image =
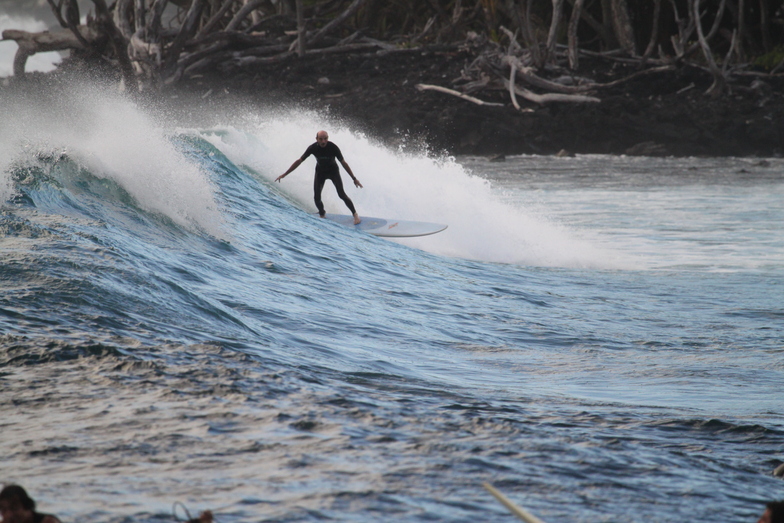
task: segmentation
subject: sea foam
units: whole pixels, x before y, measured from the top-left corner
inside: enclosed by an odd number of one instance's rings
[[[385,143],[373,140],[340,121],[307,111],[287,111],[263,116],[242,130],[233,127],[220,133],[204,133],[203,137],[209,140],[237,165],[247,165],[270,182],[285,171],[315,139],[315,133],[323,128],[329,132],[331,140],[339,146],[347,162],[363,185],[363,189],[354,188],[348,176],[343,176],[344,184],[360,215],[441,223],[449,225],[447,230],[434,236],[394,240],[438,255],[501,263],[562,267],[619,268],[618,254],[595,245],[577,232],[542,215],[539,211],[532,213],[504,202],[489,181],[473,173],[454,158],[434,154],[417,147],[406,148],[405,142]],[[315,212],[312,190],[314,161],[309,159],[274,188],[308,212]],[[349,211],[328,183],[323,191],[323,200],[328,211],[343,214]]]
[[[221,218],[215,196],[215,187],[197,161],[188,157],[173,144],[168,124],[154,117],[116,91],[106,87],[81,85],[61,90],[57,96],[24,96],[1,104],[4,117],[0,127],[0,197],[5,203],[15,191],[10,176],[10,166],[15,163],[33,161],[36,154],[47,153],[65,154],[97,178],[111,179],[125,189],[142,208],[164,215],[183,226],[194,226],[222,238],[226,232],[221,229]]]

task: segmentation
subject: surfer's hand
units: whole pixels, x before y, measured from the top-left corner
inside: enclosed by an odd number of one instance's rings
[[[362,184],[361,184],[357,178],[354,178],[353,181],[355,186],[359,188],[363,188]]]
[[[275,180],[275,182],[280,182],[283,177],[284,179],[285,175],[282,175],[278,177]]]

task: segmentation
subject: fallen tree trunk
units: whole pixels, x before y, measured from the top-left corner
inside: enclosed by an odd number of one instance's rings
[[[566,94],[573,94],[593,89],[593,84],[585,86],[573,86],[565,85],[542,78],[535,74],[533,68],[522,65],[516,57],[506,56],[503,61],[510,65],[513,60],[515,62],[516,76],[533,86],[550,91]]]
[[[1,39],[17,41],[18,47],[13,64],[13,71],[15,76],[22,76],[25,71],[26,62],[29,57],[37,53],[77,49],[86,49],[82,42],[69,30],[35,33],[18,30],[4,30]],[[79,26],[78,30],[84,40],[90,44],[94,44],[101,39],[101,35],[93,29],[85,26]]]
[[[575,94],[552,93],[538,94],[526,89],[513,84],[505,78],[503,78],[506,87],[512,91],[517,95],[521,96],[525,99],[540,105],[545,105],[549,103],[597,103],[602,101],[600,99],[592,96]]]
[[[504,106],[504,104],[499,103],[487,102],[482,100],[465,94],[455,90],[439,86],[427,84],[418,84],[414,87],[421,91],[426,90],[431,90],[451,95],[476,104],[482,106]]]

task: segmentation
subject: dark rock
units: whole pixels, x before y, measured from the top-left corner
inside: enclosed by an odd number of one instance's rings
[[[639,143],[631,147],[624,152],[626,155],[635,156],[666,156],[668,153],[666,146],[654,142],[648,141]]]

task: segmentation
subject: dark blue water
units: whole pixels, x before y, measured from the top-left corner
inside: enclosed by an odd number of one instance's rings
[[[26,485],[44,510],[58,513],[64,521],[169,521],[175,500],[195,511],[212,507],[220,521],[512,521],[512,516],[481,487],[487,481],[545,521],[756,521],[766,501],[784,497],[784,483],[770,473],[784,458],[784,232],[784,161],[735,159],[513,158],[494,164],[479,158],[451,159],[376,143],[336,121],[314,114],[224,114],[209,126],[193,127],[104,93],[52,107],[28,100],[2,107],[12,117],[0,123],[1,211],[0,220],[0,395],[3,478]],[[429,237],[391,242],[312,217],[312,165],[307,162],[279,185],[272,182],[311,143],[310,136],[325,126],[366,188],[349,190],[361,214],[449,223],[448,231]],[[344,212],[328,185],[326,202],[329,212]]]

